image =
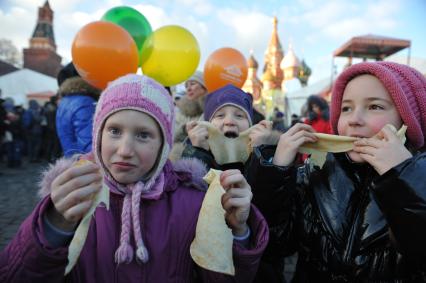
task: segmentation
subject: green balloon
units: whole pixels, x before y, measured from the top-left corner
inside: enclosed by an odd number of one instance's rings
[[[138,11],[130,7],[124,6],[119,6],[110,9],[102,16],[101,20],[111,22],[116,24],[122,27],[131,35],[135,42],[139,51],[141,51],[143,44],[148,36],[152,33],[152,29],[150,24],[144,16]]]

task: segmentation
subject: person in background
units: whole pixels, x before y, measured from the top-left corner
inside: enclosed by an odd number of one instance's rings
[[[307,116],[304,120],[304,123],[312,126],[312,127],[316,132],[330,134],[332,133],[332,131],[329,120],[329,107],[327,101],[321,97],[317,95],[310,95],[307,100]]]
[[[46,121],[46,129],[44,137],[44,141],[43,143],[45,146],[44,154],[44,158],[50,162],[52,162],[61,156],[60,143],[57,135],[56,128],[57,101],[57,95],[50,97],[49,101],[44,105],[43,110],[43,115]]]
[[[42,139],[42,112],[41,108],[39,104],[36,100],[30,100],[28,109],[24,111],[23,116],[23,123],[25,131],[26,140],[28,152],[28,155],[30,162],[40,162],[40,155]]]
[[[203,72],[197,70],[185,83],[185,87],[186,89],[185,94],[175,101],[177,107],[174,138],[174,145],[170,157],[172,161],[176,161],[182,156],[182,152],[184,149],[183,143],[188,136],[186,129],[186,124],[191,121],[196,121],[200,119],[203,113],[206,96],[208,91],[205,85]]]
[[[15,106],[12,98],[6,98],[3,104],[4,109],[6,110],[7,138],[4,145],[6,150],[7,160],[7,164],[9,168],[14,168],[22,166],[22,157],[24,149],[25,131],[23,125],[22,118],[24,110],[21,106]]]
[[[272,127],[273,129],[282,133],[286,131],[285,123],[286,124],[285,118],[285,114],[277,109],[277,111],[274,111],[272,119],[273,125],[272,123]]]
[[[4,98],[3,100],[0,96],[0,162],[3,162],[4,148],[4,144],[6,140],[6,135],[7,125],[6,121],[7,113],[4,107],[3,108]],[[0,175],[2,174],[0,171]],[[1,89],[0,92],[1,94]]]
[[[292,114],[291,117],[290,127],[294,126],[296,123],[300,123],[301,121],[300,117],[296,114]]]
[[[59,94],[61,98],[57,111],[56,120],[56,128],[58,137],[60,141],[64,156],[69,157],[77,153],[86,153],[91,151],[92,135],[91,131],[93,120],[93,116],[100,91],[97,88],[93,87],[81,78],[77,72],[72,62],[64,67],[59,73],[57,78],[59,89]]]

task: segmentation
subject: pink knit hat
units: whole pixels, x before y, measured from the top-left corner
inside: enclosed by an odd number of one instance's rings
[[[97,163],[100,164],[105,174],[106,181],[113,184],[119,191],[125,195],[123,205],[121,220],[121,228],[120,245],[116,252],[115,258],[117,263],[128,263],[132,261],[134,251],[130,244],[131,232],[133,226],[133,233],[136,245],[136,258],[140,261],[144,263],[148,261],[148,252],[143,242],[140,221],[140,212],[141,198],[148,199],[158,199],[163,190],[165,177],[163,170],[173,143],[174,121],[174,105],[171,97],[164,87],[149,77],[132,74],[129,74],[117,79],[109,84],[107,88],[103,91],[98,102],[94,118],[93,133],[93,151]],[[102,161],[100,148],[102,132],[106,119],[111,115],[122,110],[133,110],[140,111],[149,115],[156,120],[161,129],[163,137],[163,145],[156,166],[147,180],[141,180],[134,184],[120,184],[114,180]]]
[[[425,145],[426,131],[426,78],[416,70],[408,66],[390,62],[365,62],[353,65],[341,73],[334,84],[331,101],[331,115],[330,120],[334,133],[337,133],[337,125],[341,110],[342,97],[347,84],[354,78],[360,75],[369,74],[378,78],[387,90],[391,97],[403,121],[407,126],[407,137],[411,144],[415,149],[419,149]]]

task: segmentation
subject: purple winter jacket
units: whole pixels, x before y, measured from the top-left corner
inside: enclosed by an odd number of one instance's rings
[[[196,184],[201,182],[200,169],[202,165],[196,161],[186,161],[174,166],[173,174],[169,174],[164,192],[158,200],[141,200],[141,222],[144,241],[151,257],[146,264],[139,264],[134,260],[129,264],[116,265],[114,255],[119,243],[121,222],[120,218],[123,196],[110,191],[110,211],[100,206],[96,210],[89,229],[88,236],[78,261],[72,271],[64,278],[64,272],[67,261],[67,247],[51,248],[44,235],[42,215],[52,202],[47,195],[37,206],[31,215],[25,220],[14,238],[0,255],[0,282],[162,282],[193,282],[194,271],[205,282],[252,282],[262,254],[268,241],[268,229],[265,219],[253,205],[248,222],[251,231],[250,247],[247,249],[234,242],[233,255],[236,273],[234,277],[206,270],[196,265],[190,256],[189,247],[195,235],[195,230],[199,212],[205,192],[198,189]],[[44,189],[49,188],[53,178],[71,165],[71,161],[63,161],[53,166],[44,178]]]

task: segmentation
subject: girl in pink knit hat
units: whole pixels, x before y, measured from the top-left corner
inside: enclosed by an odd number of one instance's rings
[[[60,160],[47,171],[42,182],[42,200],[20,228],[16,236],[0,255],[0,282],[192,282],[196,279],[211,282],[250,282],[254,277],[260,258],[268,240],[268,228],[261,214],[250,204],[252,195],[248,183],[238,170],[229,170],[222,173],[220,181],[226,191],[222,198],[222,205],[226,212],[224,217],[234,236],[233,255],[235,266],[235,276],[216,273],[199,267],[192,261],[189,250],[194,237],[199,211],[207,188],[202,178],[206,173],[202,164],[196,160],[185,160],[172,164],[168,159],[173,140],[174,108],[172,99],[164,87],[148,77],[136,75],[127,75],[110,83],[99,99],[94,117],[92,153],[82,157],[95,163],[75,166],[76,158]],[[109,209],[103,206],[97,207],[91,220],[87,236],[77,262],[68,274],[64,276],[69,246],[79,222],[88,211],[94,201],[94,196],[105,185],[109,191]]]
[[[282,226],[271,231],[271,239],[279,239],[283,255],[289,255],[298,252],[298,262],[293,282],[426,282],[426,155],[424,151],[426,136],[426,78],[412,67],[388,62],[366,62],[349,67],[340,75],[335,83],[332,96],[330,123],[335,134],[357,138],[352,151],[340,153],[328,153],[325,163],[321,168],[312,164],[309,158],[302,167],[295,167],[294,161],[299,148],[303,143],[315,143],[317,139],[311,126],[298,123],[282,135],[276,148],[268,147],[259,148],[255,153],[248,176],[256,180],[252,187],[263,189],[252,193],[260,199],[256,203],[269,223],[273,220]],[[398,129],[405,124],[407,128],[405,145],[387,123]]]

